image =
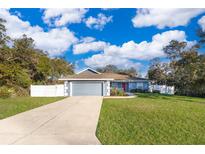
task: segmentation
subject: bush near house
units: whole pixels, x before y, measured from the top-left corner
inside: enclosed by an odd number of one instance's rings
[[[153,93],[157,93],[160,94],[160,90],[153,90]]]
[[[120,90],[116,88],[112,88],[110,94],[112,96],[127,96],[127,94],[122,90]]]
[[[147,90],[145,89],[133,89],[129,92],[134,93],[148,93],[149,92],[147,88]]]
[[[0,98],[8,98],[12,96],[12,93],[15,91],[11,88],[9,88],[5,86],[1,86],[3,87],[0,87]]]

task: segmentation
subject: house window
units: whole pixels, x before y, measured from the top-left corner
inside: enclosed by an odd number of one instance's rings
[[[144,89],[148,89],[148,83],[145,82],[143,86],[144,86]]]
[[[129,90],[136,89],[137,86],[135,85],[138,83],[134,82],[130,82],[129,85]]]
[[[143,89],[143,83],[139,83],[141,82],[137,83],[137,89]]]
[[[111,85],[112,88],[117,88],[118,87],[118,83],[114,82],[112,82]]]
[[[112,82],[111,85],[112,88],[116,88],[120,90],[121,88],[122,90],[122,83],[120,82]]]
[[[122,83],[118,82],[118,88],[121,89],[122,87]]]

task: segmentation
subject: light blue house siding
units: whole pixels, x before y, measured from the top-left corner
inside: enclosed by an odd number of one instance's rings
[[[149,82],[147,81],[140,81],[136,82],[132,82],[128,83],[129,87],[129,90],[135,89],[148,90],[149,88]]]
[[[111,88],[116,88],[120,90],[122,90],[126,92],[130,92],[132,90],[137,89],[144,90],[148,90],[149,88],[149,83],[146,79],[145,81],[126,81],[128,82],[124,81],[125,82],[119,81],[115,81],[111,82]]]

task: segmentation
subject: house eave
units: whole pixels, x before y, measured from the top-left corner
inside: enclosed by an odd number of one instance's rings
[[[116,79],[113,81],[118,82],[149,82],[149,80],[138,80],[140,79],[136,80],[118,80]]]
[[[111,78],[100,78],[102,79],[96,78],[91,78],[93,79],[89,78],[62,78],[64,79],[59,79],[57,80],[64,81],[112,81],[115,79]]]
[[[57,80],[62,81],[107,81],[122,82],[149,82],[149,80],[121,80],[110,78],[99,78],[101,79],[97,78],[91,78],[93,79],[89,78],[62,78]]]

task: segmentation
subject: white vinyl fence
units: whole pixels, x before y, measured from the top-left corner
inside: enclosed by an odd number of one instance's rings
[[[159,85],[150,85],[149,89],[151,93],[152,92],[156,90],[160,92],[161,94],[165,94],[174,95],[174,86]]]
[[[30,95],[33,97],[51,97],[64,96],[64,86],[63,84],[61,85],[31,85],[30,88]]]

